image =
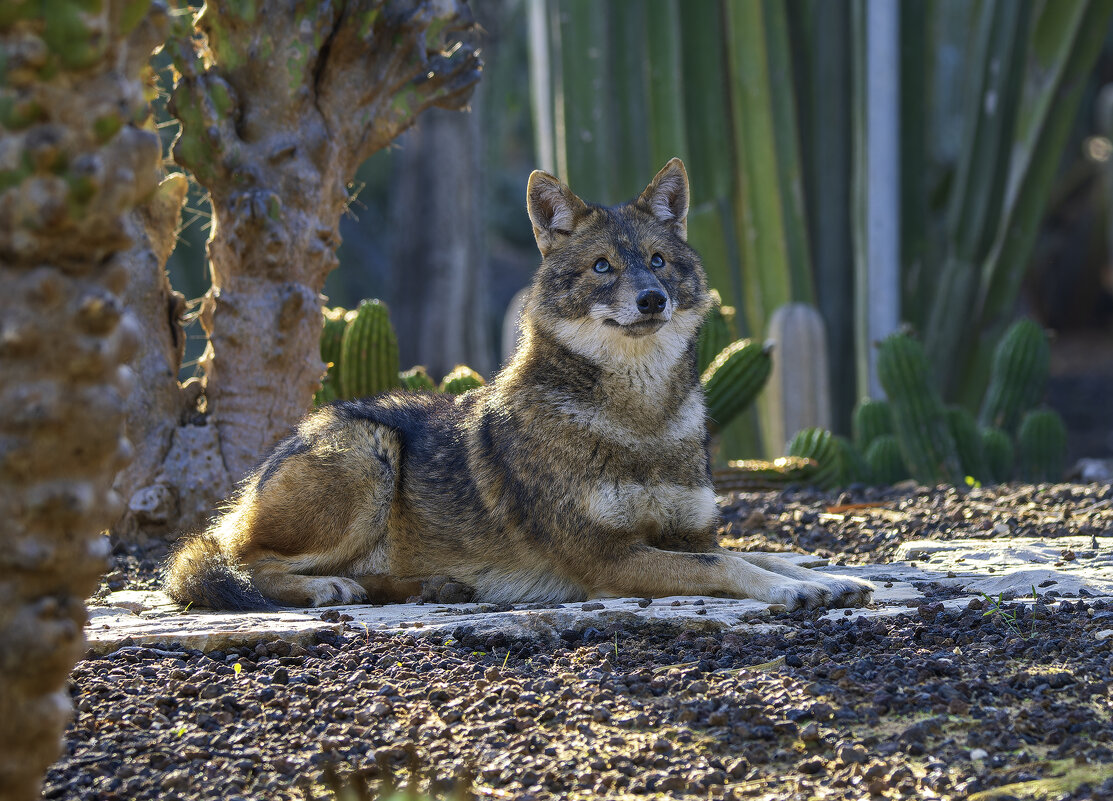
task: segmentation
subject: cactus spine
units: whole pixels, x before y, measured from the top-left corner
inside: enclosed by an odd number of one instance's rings
[[[753,402],[768,378],[772,368],[771,346],[758,343],[751,340],[738,340],[718,354],[702,375],[701,380],[706,395],[709,423],[713,431],[724,427],[738,414]]]
[[[457,395],[462,394],[467,391],[485,385],[484,379],[476,372],[466,365],[457,365],[450,373],[445,376],[439,388],[441,392]]]
[[[381,393],[399,385],[398,354],[397,340],[389,319],[389,309],[380,300],[362,301],[348,323],[343,335],[340,365],[341,388],[345,398],[364,397]]]
[[[899,443],[895,435],[891,434],[883,434],[874,438],[865,452],[865,459],[870,468],[872,481],[881,485],[890,485],[909,478],[909,472],[902,455]]]
[[[877,362],[878,376],[891,404],[894,428],[906,464],[915,480],[928,484],[944,482],[959,483],[962,479],[958,453],[947,422],[945,411],[939,392],[930,379],[931,372],[921,344],[903,332],[888,336],[880,345]]]
[[[714,289],[710,291],[714,307],[708,312],[700,332],[698,344],[698,368],[701,376],[718,355],[734,341],[734,337],[731,332],[730,320],[734,317],[734,311],[732,307],[723,307],[718,291]]]
[[[1046,334],[1041,327],[1032,320],[1022,319],[1012,325],[994,351],[989,385],[984,398],[979,419],[981,425],[999,428],[1009,433],[1015,432],[1023,414],[1037,404],[1043,396],[1049,371],[1050,349]]]
[[[982,483],[1005,483],[1011,478],[1014,461],[1014,448],[1008,435],[999,429],[993,428],[982,428],[980,432],[987,477]]]
[[[853,414],[852,425],[853,439],[856,446],[863,454],[867,452],[873,441],[881,436],[894,434],[891,407],[887,401],[865,398],[856,407]]]
[[[1065,426],[1059,414],[1051,409],[1041,409],[1028,412],[1021,421],[1017,435],[1018,466],[1022,480],[1035,483],[1061,481],[1064,470],[1066,447],[1066,431]]]

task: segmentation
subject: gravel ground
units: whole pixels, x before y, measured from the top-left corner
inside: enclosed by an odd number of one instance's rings
[[[278,799],[365,797],[387,783],[416,784],[443,797],[546,798],[1016,798],[1113,799],[1113,638],[1097,636],[1113,627],[1113,605],[1105,601],[997,608],[975,599],[965,610],[943,611],[942,594],[926,584],[927,601],[913,615],[871,620],[820,620],[818,612],[780,615],[781,632],[713,634],[658,627],[563,632],[554,644],[475,638],[463,627],[446,643],[351,630],[306,649],[277,641],[223,654],[131,647],[77,664],[71,682],[77,716],[67,733],[63,757],[48,774],[43,797],[73,799],[255,798]],[[1013,486],[965,491],[903,488],[853,490],[837,496],[805,491],[738,494],[727,503],[724,542],[739,546],[827,553],[851,563],[886,561],[902,540],[948,536],[1091,535],[1100,549],[1113,546],[1113,489],[1106,485]],[[101,590],[149,587],[153,581],[158,550],[121,546]]]

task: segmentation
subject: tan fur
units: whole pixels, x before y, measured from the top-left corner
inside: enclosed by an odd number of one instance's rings
[[[700,258],[686,243],[687,175],[674,158],[635,201],[612,209],[586,204],[551,176],[535,171],[527,189],[527,207],[543,259],[523,312],[523,341],[512,362],[488,385],[458,397],[399,393],[330,405],[311,413],[246,482],[208,532],[185,545],[169,565],[167,591],[180,602],[245,608],[257,603],[253,591],[278,604],[307,605],[397,600],[418,592],[422,581],[442,576],[473,588],[476,598],[493,602],[568,601],[604,596],[726,595],[782,603],[791,608],[866,603],[872,588],[866,583],[803,570],[775,557],[733,554],[717,547],[718,512],[710,479],[704,402],[696,371],[696,340],[710,302]]]

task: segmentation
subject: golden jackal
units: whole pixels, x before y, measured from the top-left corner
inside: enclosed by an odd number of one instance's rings
[[[790,608],[864,604],[873,589],[868,583],[804,570],[776,557],[728,552],[717,546],[718,511],[710,476],[704,397],[696,369],[698,332],[710,304],[701,260],[685,240],[690,189],[683,163],[673,158],[634,201],[610,209],[585,203],[551,175],[534,171],[527,185],[527,206],[542,259],[523,312],[523,337],[517,353],[490,385],[456,396],[394,392],[367,399],[333,403],[309,414],[242,485],[222,516],[204,533],[186,541],[168,566],[166,590],[178,602],[227,609],[400,600],[419,590],[422,580],[444,576],[473,588],[475,599],[499,603],[572,601],[601,596],[724,595],[784,604]]]

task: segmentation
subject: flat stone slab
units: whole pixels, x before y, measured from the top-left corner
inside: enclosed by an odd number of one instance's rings
[[[605,599],[558,605],[525,605],[507,610],[487,604],[395,604],[383,606],[358,605],[251,613],[235,613],[183,610],[160,592],[125,591],[113,593],[91,609],[86,632],[90,650],[101,655],[129,645],[173,644],[206,651],[223,650],[276,639],[305,644],[325,632],[339,633],[344,627],[449,640],[465,629],[473,636],[499,633],[509,639],[533,638],[554,639],[567,630],[601,629],[616,624],[632,627],[658,622],[709,631],[755,631],[789,627],[768,617],[784,607],[743,599],[684,597],[652,599]],[[1113,538],[1099,539],[1097,549],[1089,536],[1050,540],[1004,537],[997,539],[926,540],[904,543],[893,563],[858,566],[829,566],[824,558],[806,554],[777,554],[799,565],[873,581],[877,588],[870,608],[853,610],[833,609],[825,617],[835,620],[914,614],[925,597],[917,585],[934,582],[974,596],[1030,599],[1033,586],[1041,596],[1055,590],[1061,599],[1113,597]],[[970,598],[962,597],[945,601],[945,608],[965,607]]]

